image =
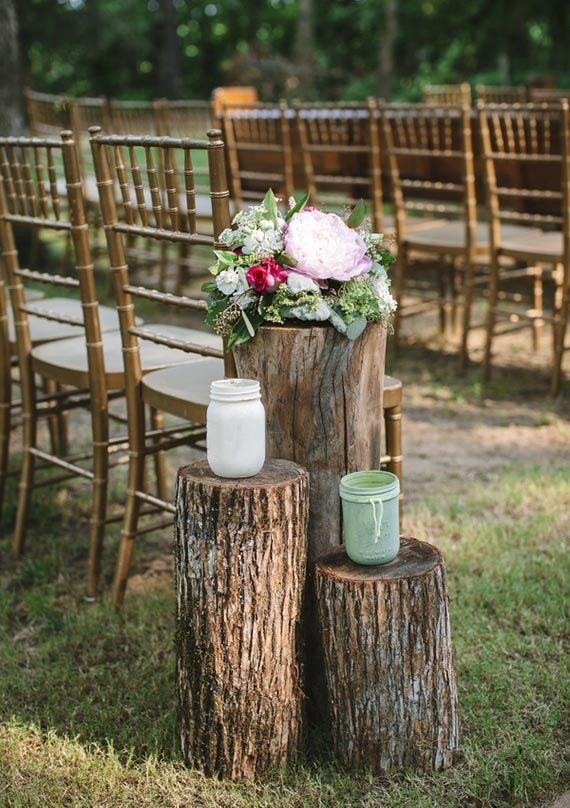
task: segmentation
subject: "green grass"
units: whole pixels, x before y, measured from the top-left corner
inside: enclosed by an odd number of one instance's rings
[[[90,607],[81,601],[84,566],[85,506],[74,497],[52,506],[46,491],[34,511],[28,553],[20,564],[7,560],[8,536],[0,542],[0,678],[0,806],[217,806],[289,808],[311,806],[497,806],[533,804],[561,792],[568,781],[563,742],[565,707],[568,703],[568,671],[564,666],[564,643],[568,625],[567,601],[570,572],[566,545],[570,491],[567,468],[509,470],[491,485],[481,484],[415,501],[406,511],[406,532],[433,541],[444,551],[448,567],[454,649],[459,680],[463,757],[455,768],[431,778],[406,774],[384,780],[341,772],[322,747],[318,752],[304,750],[295,768],[253,786],[213,782],[181,766],[176,739],[173,642],[174,604],[172,579],[166,572],[129,591],[124,614],[119,618],[105,602]],[[106,578],[110,575],[116,531],[107,554]],[[171,537],[163,537],[164,552]]]

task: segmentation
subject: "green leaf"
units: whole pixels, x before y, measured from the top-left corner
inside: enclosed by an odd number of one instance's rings
[[[263,201],[262,206],[264,210],[264,218],[265,218],[271,221],[275,224],[277,224],[277,219],[278,215],[276,199],[272,189],[269,189],[266,194]]]
[[[285,217],[285,221],[289,222],[293,215],[303,210],[310,198],[310,194],[306,193],[287,213]]]
[[[345,321],[342,317],[334,308],[330,307],[330,312],[329,319],[334,328],[342,334],[346,334],[347,330],[347,325]]]
[[[280,253],[280,258],[283,263],[289,266],[296,266],[298,262],[289,254],[285,252]]]
[[[207,292],[211,292],[216,291],[217,287],[215,282],[211,281],[207,281],[202,284],[201,289],[202,291]]]
[[[352,228],[358,228],[362,222],[366,214],[366,206],[363,200],[361,198],[355,206],[347,220],[348,226]]]
[[[244,309],[242,312],[242,317],[244,321],[248,331],[251,337],[255,336],[255,331],[251,322]]]
[[[348,324],[346,328],[346,337],[350,340],[354,340],[360,336],[366,327],[367,321],[364,316],[357,317]]]
[[[230,251],[226,251],[214,250],[214,254],[218,259],[219,263],[225,266],[230,266],[234,264],[237,257],[234,252]]]

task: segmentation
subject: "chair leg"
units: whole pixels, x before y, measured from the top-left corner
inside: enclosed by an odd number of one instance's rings
[[[60,410],[57,413],[56,417],[57,421],[58,445],[58,453],[60,457],[66,457],[69,453],[68,430],[68,421],[67,412]],[[57,392],[61,392],[64,388],[62,384],[57,383],[55,388]]]
[[[458,335],[460,324],[460,311],[458,301],[461,284],[461,271],[455,259],[452,268],[450,281],[452,304],[451,302],[452,314],[452,331],[453,335]]]
[[[562,297],[559,312],[554,321],[554,356],[551,386],[551,395],[555,396],[559,394],[561,385],[562,375],[562,363],[565,350],[565,343],[568,320],[570,309],[570,267],[565,267],[562,276]]]
[[[108,413],[106,408],[92,413],[93,433],[93,465],[92,504],[90,526],[90,535],[86,599],[92,601],[97,597],[100,574],[107,507],[108,491],[109,460],[108,447]]]
[[[400,516],[400,520],[402,519],[403,505],[403,467],[402,444],[402,409],[401,402],[392,407],[384,409],[384,414],[386,434],[386,451],[390,458],[386,466],[387,470],[391,472],[397,476],[400,482],[400,498],[399,502]]]
[[[459,364],[461,370],[466,370],[469,358],[468,349],[468,343],[471,324],[471,312],[473,301],[473,297],[474,287],[473,283],[474,269],[474,263],[473,259],[468,257],[465,270],[464,289],[464,298],[463,319],[461,343],[459,355]]]
[[[407,258],[405,247],[400,245],[398,251],[398,256],[396,262],[396,273],[394,289],[394,295],[397,305],[394,320],[394,332],[393,339],[396,350],[399,348],[402,316],[401,308],[402,304],[405,270]]]
[[[157,494],[157,497],[163,500],[168,500],[167,470],[166,467],[166,454],[163,450],[155,453],[153,458],[154,462]],[[150,416],[151,426],[153,430],[158,429],[162,429],[164,425],[163,413],[155,408],[150,406]],[[156,438],[155,443],[160,441]]]
[[[115,608],[119,609],[123,604],[131,563],[137,529],[140,506],[140,501],[136,496],[136,492],[142,490],[144,476],[145,460],[143,452],[134,452],[130,454],[129,469],[129,477],[125,513],[115,574],[112,597]]]
[[[447,325],[446,294],[447,287],[445,273],[445,268],[437,267],[438,277],[439,299],[439,317],[440,333],[442,336],[446,334],[447,330]]]
[[[29,450],[36,446],[37,423],[35,413],[23,413],[23,456],[16,521],[13,540],[13,553],[17,558],[21,555],[24,545],[27,528],[28,517],[31,501],[31,495],[34,483],[35,457]]]
[[[498,296],[498,277],[499,271],[498,260],[496,257],[492,259],[490,267],[488,307],[487,311],[485,344],[483,364],[483,377],[484,381],[488,381],[490,377],[492,357],[492,349],[496,319],[496,312]]]
[[[159,250],[159,287],[162,292],[166,289],[167,277],[168,260],[167,249],[167,243],[161,240]]]
[[[10,401],[2,401],[0,404],[0,515],[1,515],[3,507],[7,474],[8,470],[9,449],[11,422],[11,405]]]
[[[538,351],[540,346],[540,337],[543,325],[543,321],[540,318],[543,313],[543,275],[542,268],[537,266],[535,270],[535,274],[533,280],[533,308],[537,316],[532,320],[532,348],[534,352]]]

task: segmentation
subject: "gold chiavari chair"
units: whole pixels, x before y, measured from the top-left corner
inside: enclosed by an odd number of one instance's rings
[[[62,130],[70,127],[69,116],[69,111],[66,97],[58,95],[37,92],[25,87],[24,95],[30,131],[32,135],[40,137],[57,137]]]
[[[490,220],[491,264],[486,342],[484,361],[484,378],[489,379],[492,357],[492,347],[498,323],[507,321],[503,333],[531,325],[536,342],[538,329],[544,321],[552,323],[554,352],[551,389],[553,396],[559,392],[570,296],[570,116],[568,100],[558,104],[498,105],[478,105],[478,111],[484,158]],[[501,269],[500,261],[504,258],[522,262],[528,269],[522,271],[522,275],[528,274],[538,286],[539,296],[532,309],[516,313],[499,305],[501,281],[512,279],[513,273]],[[542,310],[542,269],[544,265],[551,266],[555,289],[552,317]],[[503,240],[501,228],[503,222],[515,222],[526,226],[527,235],[513,244]],[[521,270],[514,270],[514,277],[520,277]]]
[[[157,102],[157,109],[159,117],[159,134],[180,138],[190,137],[201,138],[208,130],[212,128],[213,120],[212,104],[208,101],[198,100],[172,100],[162,99]]]
[[[233,208],[238,211],[248,204],[257,204],[263,199],[268,187],[272,187],[285,205],[294,192],[293,167],[289,113],[286,103],[282,102],[278,105],[266,104],[223,106],[219,115],[227,149]]]
[[[525,86],[513,86],[477,85],[476,90],[476,99],[486,104],[497,103],[506,103],[510,104],[527,102],[527,90]]]
[[[465,82],[466,83],[441,85],[427,85],[422,88],[422,101],[424,104],[445,105],[460,105],[464,104],[471,105],[471,89],[469,83]]]
[[[566,100],[570,101],[570,89],[537,88],[530,88],[529,99],[531,103],[551,103]]]
[[[23,547],[32,492],[35,488],[79,476],[89,480],[92,487],[92,501],[87,592],[89,598],[96,596],[105,523],[116,519],[106,517],[107,485],[110,461],[125,445],[125,437],[109,438],[108,400],[124,395],[125,385],[119,317],[115,309],[98,305],[88,237],[77,153],[71,132],[64,132],[61,139],[6,138],[0,140],[2,171],[0,187],[0,233],[7,286],[11,296],[19,367],[24,431],[23,461],[13,549],[18,555]],[[76,259],[76,276],[64,277],[21,267],[14,241],[13,227],[16,223],[33,227],[49,228],[55,233],[71,233]],[[90,409],[93,434],[93,451],[73,454],[42,451],[38,444],[38,420],[56,413],[70,411],[80,407]],[[186,354],[154,345],[140,352],[144,372],[188,361]],[[35,282],[69,290],[70,297],[55,297],[31,304],[25,302],[23,282]],[[67,184],[69,208],[61,207],[57,188],[54,153],[58,151],[62,154]],[[60,385],[61,391],[41,396],[37,390],[36,375]],[[47,480],[37,479],[37,472],[54,466],[63,470],[61,476]],[[173,326],[163,326],[164,330],[174,338],[189,332]],[[195,332],[195,340],[209,338],[200,332]],[[83,466],[81,461],[91,461],[91,469]],[[154,429],[158,421],[152,413]],[[54,340],[54,333],[63,339]]]
[[[175,508],[168,499],[166,488],[158,498],[151,495],[144,488],[144,461],[148,456],[182,444],[196,444],[203,439],[210,382],[225,375],[235,375],[231,355],[224,356],[221,340],[214,348],[210,334],[203,332],[201,341],[189,330],[174,340],[162,326],[139,328],[134,319],[134,302],[143,299],[188,311],[205,309],[205,302],[136,285],[130,281],[124,242],[130,235],[176,244],[220,246],[218,236],[229,224],[229,193],[225,177],[224,148],[220,130],[209,130],[207,141],[201,140],[104,135],[95,127],[91,132],[93,153],[117,306],[120,315],[126,378],[129,434],[129,475],[126,508],[115,578],[113,598],[117,607],[123,602],[136,535],[171,523]],[[213,233],[197,229],[200,221],[196,215],[193,161],[196,153],[208,156],[211,202],[213,214]],[[189,364],[173,372],[163,371],[142,375],[141,351],[146,341],[186,352]],[[158,410],[190,421],[188,434],[180,434],[180,426],[161,433],[158,429],[149,441],[144,431],[144,409],[147,404]],[[142,505],[168,513],[167,521],[142,529],[137,526]],[[113,191],[115,173],[126,203],[117,207]],[[137,152],[144,153],[148,169],[144,178],[137,161]],[[167,187],[167,196],[161,195],[161,187]],[[134,197],[137,204],[127,204]],[[165,176],[159,177],[161,166]]]
[[[126,101],[110,100],[110,106],[111,126],[113,131],[123,135],[133,134],[144,132],[150,135],[157,135],[159,131],[160,120],[159,107],[159,102],[155,101],[148,102],[140,101]]]
[[[396,268],[395,293],[398,304],[395,321],[395,339],[398,343],[403,317],[420,314],[435,306],[439,308],[441,329],[445,327],[446,311],[450,309],[455,317],[458,310],[459,272],[463,272],[463,321],[460,351],[461,367],[466,365],[468,335],[471,328],[471,311],[474,289],[475,264],[488,261],[489,249],[488,224],[477,222],[477,213],[470,113],[469,106],[401,105],[381,105],[381,116],[394,196],[398,253]],[[404,305],[403,296],[407,279],[407,265],[413,258],[426,259],[438,270],[440,280],[439,295],[434,301],[433,295],[425,296],[420,285],[415,303]],[[444,218],[443,222],[424,229],[415,226],[415,219],[408,216],[410,212],[431,216],[435,214]],[[445,269],[450,273],[450,303],[445,294]],[[519,229],[510,226],[509,239],[519,236]]]
[[[373,230],[377,232],[393,229],[393,222],[383,215],[382,170],[380,155],[379,134],[376,120],[377,108],[374,99],[370,99],[367,104],[309,104],[297,102],[294,106],[298,138],[300,144],[307,189],[311,196],[311,204],[318,204],[337,209],[353,204],[362,198],[370,205]]]

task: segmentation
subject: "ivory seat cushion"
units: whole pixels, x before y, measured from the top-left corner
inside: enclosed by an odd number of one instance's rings
[[[384,409],[394,407],[397,403],[401,402],[402,396],[402,382],[397,378],[385,375],[383,385],[383,405]]]
[[[452,252],[463,252],[466,248],[466,228],[464,222],[459,220],[445,222],[423,229],[415,229],[408,233],[405,238],[406,246],[413,249],[425,249],[433,251],[441,251],[448,250]],[[515,245],[519,242],[531,239],[538,231],[515,225],[502,225],[501,230],[501,240],[504,245],[509,244]],[[476,248],[480,251],[488,251],[490,244],[490,231],[488,222],[477,222],[476,227],[475,238]]]
[[[553,261],[557,259],[561,260],[564,252],[562,231],[552,231],[551,232],[529,233],[516,242],[511,240],[505,240],[501,242],[501,252],[505,254],[523,258],[526,257],[536,260]]]
[[[32,349],[32,359],[35,370],[64,384],[80,387],[88,387],[89,379],[85,338],[82,336],[55,343],[46,343]],[[203,360],[201,356],[143,340],[139,340],[143,373],[161,368]],[[121,336],[119,332],[105,332],[103,340],[106,382],[107,389],[124,389],[125,381]],[[222,350],[222,340],[218,336],[199,330],[167,325],[161,324],[145,324],[145,328],[168,337]]]
[[[37,345],[53,340],[58,340],[83,335],[84,331],[83,326],[75,326],[31,315],[28,311],[28,319],[32,344]],[[84,317],[80,301],[72,298],[43,298],[43,299],[31,302],[26,301],[26,307],[31,310],[50,311],[62,315],[78,318]],[[106,306],[99,306],[99,315],[102,331],[112,331],[120,329],[117,310]],[[10,343],[14,348],[16,341],[13,310],[9,307],[8,312],[8,326]]]
[[[145,402],[163,411],[185,419],[205,423],[206,411],[209,401],[210,385],[212,381],[223,379],[225,375],[223,359],[207,359],[196,360],[192,365],[167,368],[150,373],[145,376],[142,383],[142,394]]]

